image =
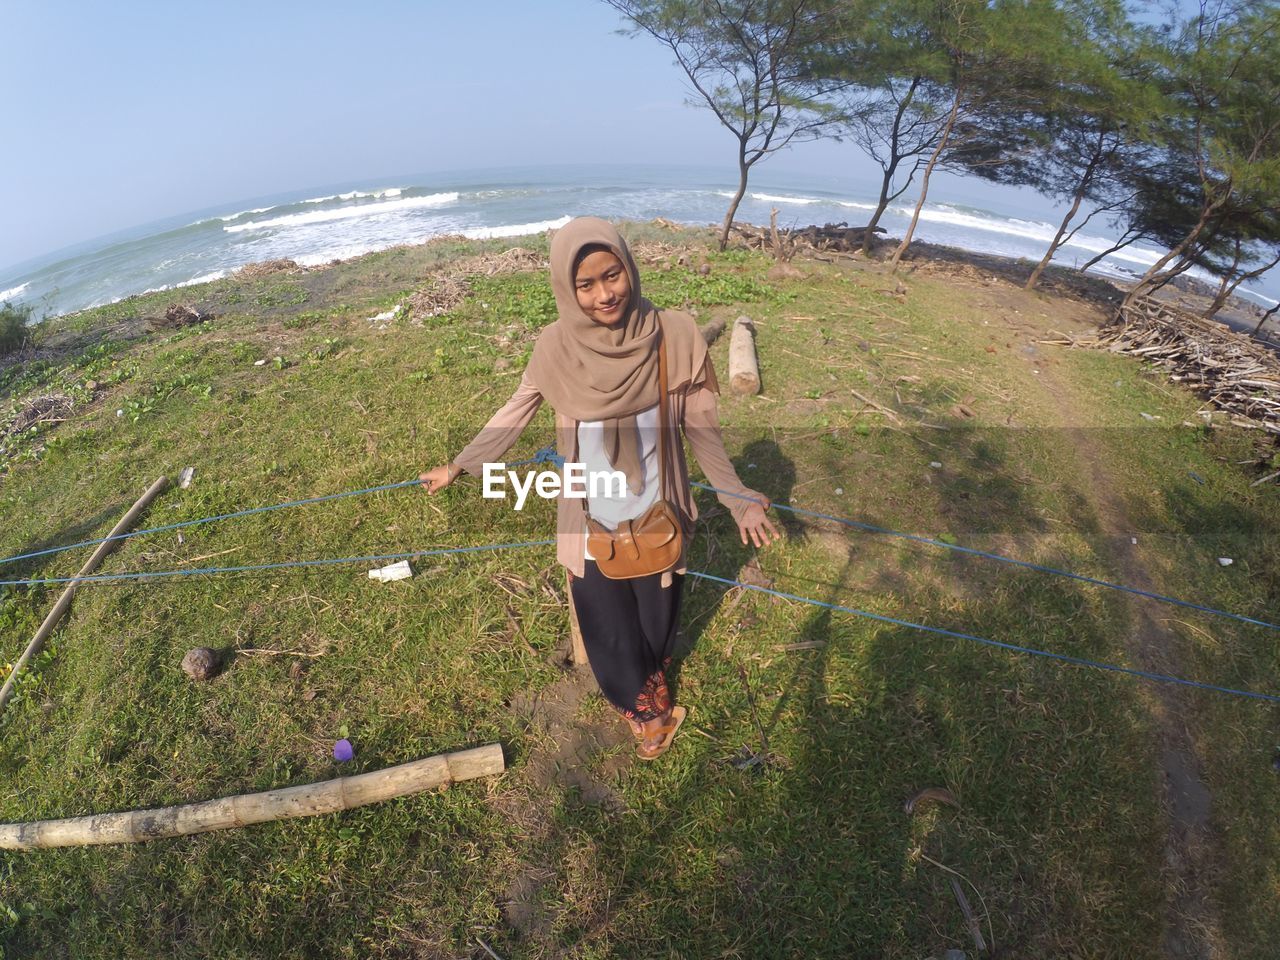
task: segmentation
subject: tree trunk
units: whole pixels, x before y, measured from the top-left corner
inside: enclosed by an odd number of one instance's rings
[[[1252,333],[1255,338],[1260,334],[1262,328],[1268,320],[1280,310],[1280,302],[1267,311],[1262,317]]]
[[[874,237],[874,230],[890,202],[889,195],[896,172],[902,158],[898,153],[899,139],[902,121],[922,78],[913,77],[910,87],[895,113],[891,135],[889,165],[885,168],[877,207],[866,227],[863,235],[861,248],[864,255],[870,255]]]
[[[1078,211],[1082,201],[1084,189],[1082,182],[1081,188],[1077,190],[1071,207],[1062,221],[1056,234],[1042,259],[1036,266],[1025,284],[1024,289],[1029,290],[1034,289],[1040,277],[1052,259],[1061,242],[1070,222]]]
[[[735,214],[745,194],[748,182],[749,165],[745,159],[744,151],[740,148],[739,164],[740,170],[740,178],[738,188],[730,203],[719,238],[719,249],[722,253],[727,247],[728,239]]]
[[[1041,275],[1051,261],[1054,254],[1061,244],[1069,224],[1078,211],[1101,156],[1102,140],[1100,136],[1098,147],[1093,154],[1081,177],[1074,195],[1073,202],[1043,258],[1033,270],[1025,285],[1026,290],[1034,289]]]
[[[1255,270],[1240,274],[1232,280],[1230,273],[1224,276],[1218,292],[1210,306],[1203,315],[1207,319],[1212,319],[1246,279],[1255,279],[1276,266],[1280,261],[1280,252],[1276,257],[1266,265]],[[1233,269],[1238,268],[1240,257],[1239,249],[1241,243],[1237,240],[1237,252]]]
[[[1212,215],[1221,206],[1221,201],[1214,201],[1205,205],[1198,221],[1189,234],[1174,248],[1158,259],[1142,276],[1125,297],[1122,306],[1126,306],[1152,289],[1152,281],[1167,264],[1185,253],[1205,229]]]
[[[874,237],[874,231],[889,202],[889,192],[897,164],[895,159],[885,171],[877,207],[867,224],[864,231],[861,248],[864,255],[870,255]]]
[[[910,243],[927,195],[928,185],[931,173],[947,143],[957,115],[963,90],[962,85],[958,85],[950,112],[938,144],[930,158],[923,173],[921,191],[908,229],[901,243],[895,250],[890,262],[891,266],[891,273],[896,273],[902,257]]]

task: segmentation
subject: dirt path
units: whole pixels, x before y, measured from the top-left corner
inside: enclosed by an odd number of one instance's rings
[[[527,723],[532,749],[510,786],[496,800],[505,815],[520,827],[535,848],[551,836],[557,827],[553,811],[557,808],[558,792],[575,794],[577,802],[616,811],[625,808],[625,802],[610,783],[618,773],[631,765],[632,753],[619,745],[630,746],[630,736],[624,724],[611,712],[593,722],[576,719],[587,697],[599,689],[588,666],[568,667],[561,678],[542,691],[513,701],[511,709]],[[525,940],[539,941],[548,937],[555,918],[549,914],[540,891],[558,875],[554,865],[537,863],[535,859],[514,875],[504,898],[503,912],[508,922]]]
[[[1176,959],[1214,960],[1225,955],[1220,920],[1211,893],[1216,888],[1220,853],[1212,822],[1212,798],[1203,778],[1202,768],[1193,738],[1182,719],[1191,713],[1186,690],[1170,684],[1149,684],[1143,698],[1150,705],[1158,737],[1165,809],[1169,818],[1164,851],[1164,878],[1168,895],[1161,955]],[[1103,533],[1098,549],[1116,572],[1116,580],[1148,592],[1156,589],[1130,540],[1133,528],[1119,499],[1115,495],[1117,471],[1089,429],[1067,429]],[[1132,628],[1125,643],[1135,666],[1148,671],[1180,675],[1179,638],[1156,620],[1150,599],[1124,594]],[[1035,379],[1050,395],[1068,424],[1087,423],[1054,364],[1043,364]]]

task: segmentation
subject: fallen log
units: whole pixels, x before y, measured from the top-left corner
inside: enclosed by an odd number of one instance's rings
[[[712,319],[702,326],[700,331],[705,343],[709,347],[714,344],[723,332],[726,325],[726,320],[722,317],[720,318]]]
[[[290,818],[328,814],[428,790],[446,784],[500,773],[506,768],[500,744],[489,745],[435,756],[367,773],[282,789],[155,809],[146,809],[36,822],[0,824],[0,849],[25,850],[59,847],[138,842],[215,831]]]
[[[67,586],[22,654],[14,664],[13,668],[0,689],[0,713],[12,698],[18,676],[32,658],[39,654],[48,638],[66,613],[75,594],[78,584],[74,582]],[[100,544],[76,576],[85,577],[91,575],[108,553],[117,547],[121,541],[116,538],[127,531],[156,497],[168,487],[168,477],[159,477],[115,526],[104,542]]]
[[[731,336],[729,360],[730,385],[733,392],[742,395],[754,395],[760,393],[761,385],[755,342],[755,328],[749,317],[741,316],[735,322]]]

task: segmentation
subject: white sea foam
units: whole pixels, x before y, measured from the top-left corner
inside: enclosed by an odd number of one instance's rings
[[[528,235],[561,228],[568,224],[572,218],[566,215],[558,219],[529,223],[504,225],[489,227],[466,229],[460,231],[462,235],[470,239],[487,239]]]
[[[346,201],[359,198],[393,198],[401,195],[403,188],[387,188],[376,191],[352,191],[339,194],[307,199],[300,202],[315,204],[336,200]]]
[[[174,287],[186,287],[214,281],[229,276],[230,270],[226,269],[221,269],[184,281],[174,284]]]
[[[224,216],[213,218],[224,222],[228,222],[239,218],[245,216],[268,211],[276,207],[271,206],[266,207],[250,209]],[[211,221],[199,221],[202,223]]]
[[[785,203],[801,205],[807,205],[821,203],[838,203],[838,201],[810,197],[778,195],[758,192],[747,193],[748,198],[759,202],[778,203]],[[735,195],[733,192],[720,190],[715,192],[720,197],[731,198]]]
[[[459,194],[455,192],[444,192],[421,197],[404,198],[283,216],[240,224],[227,225],[223,229],[227,232],[240,232],[283,227],[287,228],[345,219],[360,218],[407,212],[411,210],[443,206],[457,201]]]
[[[9,301],[19,296],[31,285],[27,282],[0,292],[0,304]]]
[[[758,201],[766,202],[787,203],[804,205],[825,202],[819,198],[799,197],[794,197],[782,195],[775,195],[764,193],[751,193],[751,198]]]

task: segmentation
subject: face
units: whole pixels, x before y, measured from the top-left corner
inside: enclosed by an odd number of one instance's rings
[[[574,284],[578,303],[582,310],[595,322],[607,326],[616,323],[625,316],[631,293],[630,280],[624,265],[616,255],[608,251],[594,251],[580,261],[575,273]]]

